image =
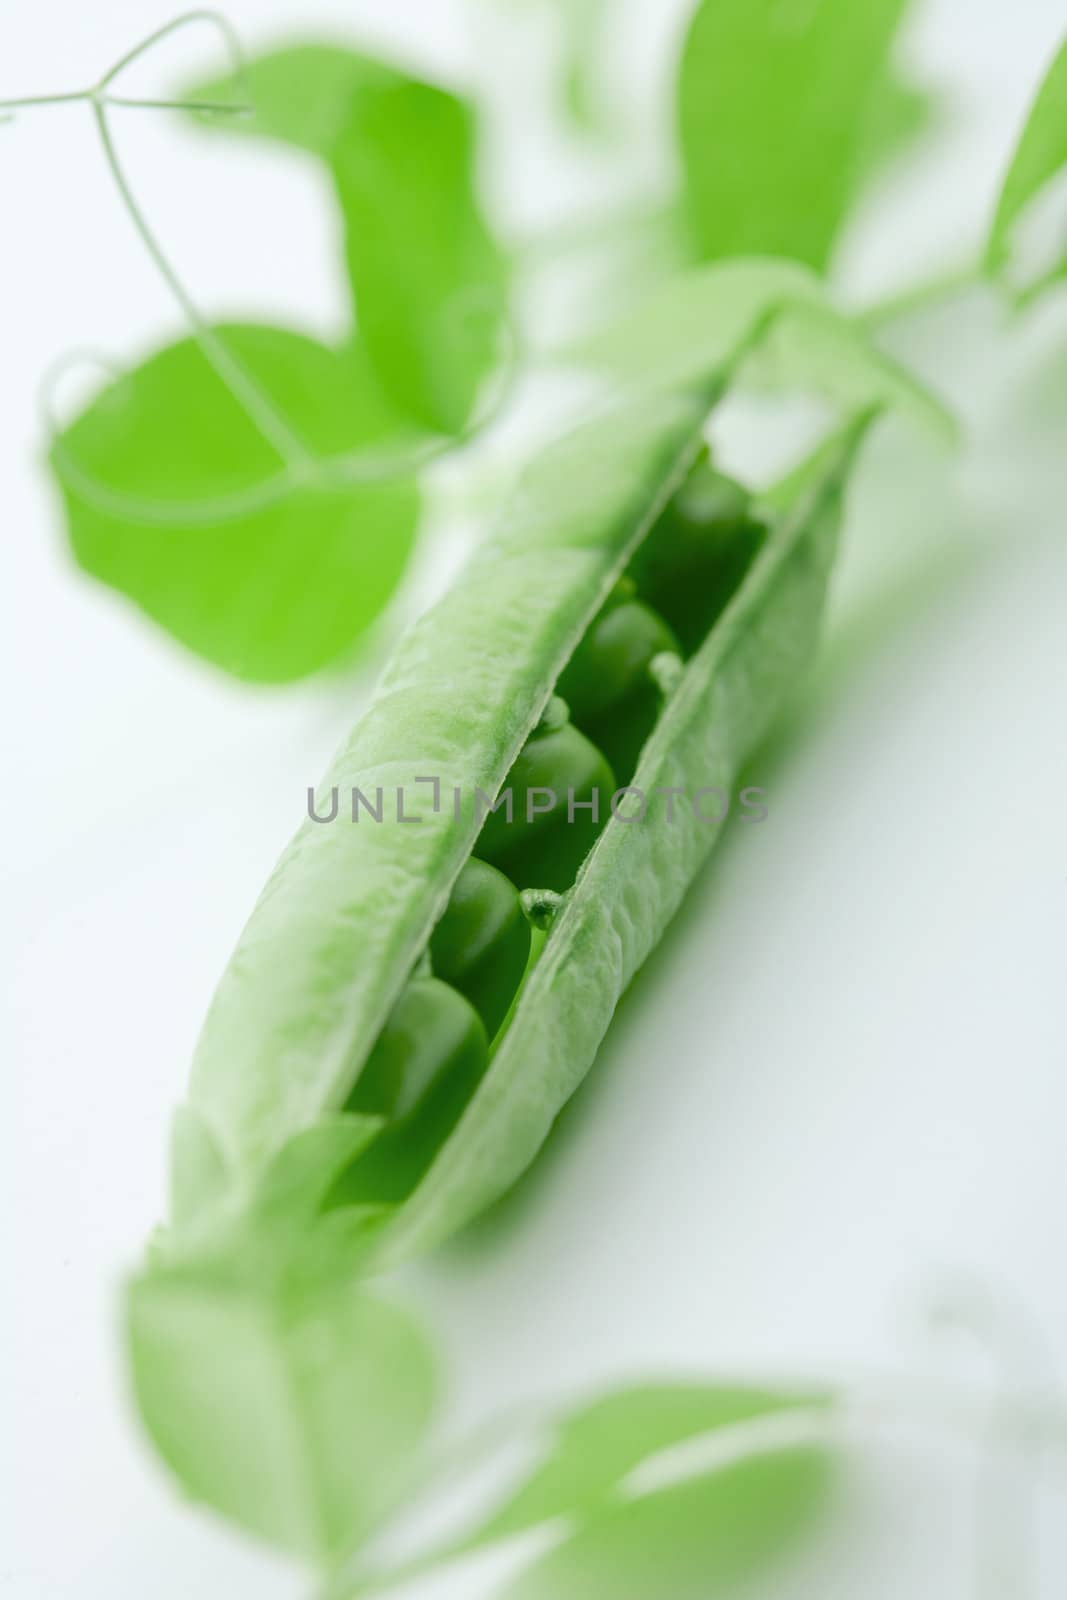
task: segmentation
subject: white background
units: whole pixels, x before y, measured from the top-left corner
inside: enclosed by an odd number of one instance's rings
[[[650,1371],[858,1374],[941,1366],[988,1384],[982,1362],[934,1349],[919,1312],[926,1291],[965,1272],[1039,1339],[1053,1372],[1067,1341],[1064,1179],[1067,615],[1067,305],[1051,303],[1013,331],[993,302],[976,295],[911,325],[897,346],[962,407],[970,429],[964,453],[951,460],[898,432],[877,441],[853,497],[847,557],[821,662],[790,733],[755,768],[771,794],[769,824],[730,835],[641,984],[539,1169],[502,1213],[410,1279],[446,1351],[456,1418],[473,1421],[523,1400]],[[283,692],[252,692],[221,680],[72,568],[42,458],[33,391],[49,361],[86,342],[131,360],[177,323],[110,190],[83,111],[29,115],[0,133],[2,315],[0,433],[3,737],[3,1263],[0,1593],[15,1600],[302,1596],[301,1577],[180,1502],[135,1430],[117,1348],[117,1290],[163,1200],[164,1133],[208,996],[254,895],[366,690],[372,669]],[[928,0],[909,35],[909,56],[945,96],[934,149],[880,190],[844,248],[841,281],[856,299],[951,266],[975,241],[1024,107],[1067,22],[1054,0]],[[324,184],[308,163],[204,140],[151,118],[122,125],[123,149],[169,245],[212,313],[257,312],[331,332],[343,317]],[[950,1471],[940,1454],[885,1441],[860,1452],[848,1528],[775,1593],[962,1597],[977,1594],[969,1444]],[[236,0],[227,9],[251,46],[296,33],[406,42],[413,60],[480,86],[500,114],[535,98],[544,40],[530,21],[503,57],[488,48],[504,31],[478,4]],[[488,174],[500,223],[513,235],[631,188],[654,192],[670,171],[654,133],[682,6],[644,0],[608,50],[647,153],[620,172],[531,141],[515,180]],[[161,0],[5,0],[0,27],[0,95],[82,85],[171,11]],[[1064,1592],[1067,1538],[1050,1513],[1034,1531],[1039,1571],[1026,1597]],[[424,551],[413,595],[440,583],[445,558]],[[742,417],[731,441],[741,457],[760,455]]]

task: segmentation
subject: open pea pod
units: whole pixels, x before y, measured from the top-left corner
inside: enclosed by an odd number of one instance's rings
[[[428,941],[480,831],[479,796],[495,797],[544,712],[558,677],[643,538],[694,466],[719,385],[692,392],[652,397],[584,426],[548,451],[521,484],[506,528],[477,554],[458,583],[403,639],[367,711],[339,755],[316,797],[315,815],[332,821],[305,820],[262,893],[214,997],[197,1050],[183,1123],[197,1159],[187,1162],[188,1184],[199,1194],[209,1165],[214,1208],[246,1206],[287,1142],[343,1108],[373,1045]],[[175,1214],[211,1212],[186,1196],[183,1172],[174,1171]]]
[[[519,884],[488,860],[470,861],[483,822],[473,795],[494,799],[515,764],[565,759],[576,784],[614,774],[552,696],[554,685],[635,552],[696,463],[719,384],[616,411],[553,448],[523,484],[506,531],[475,558],[463,579],[408,635],[316,799],[315,816],[329,817],[333,789],[346,797],[333,822],[306,820],[263,892],[216,993],[196,1054],[189,1098],[174,1120],[169,1218],[125,1296],[129,1365],[139,1410],[154,1444],[186,1492],[252,1533],[329,1567],[347,1557],[401,1493],[431,1414],[433,1358],[401,1309],[366,1294],[358,1281],[411,1202],[420,1216],[424,1175],[495,1079],[488,1045],[508,1038],[544,939],[519,911]],[[505,824],[499,850],[516,873],[526,859],[547,863],[562,831],[548,817],[515,844]],[[500,1178],[509,1182],[532,1135],[525,1119],[516,1139],[501,1131]],[[564,1088],[555,1070],[544,1082],[553,1098]],[[350,821],[353,789],[367,801]],[[544,1128],[560,1102],[544,1100]]]
[[[837,542],[841,496],[867,415],[827,442],[779,494],[759,501],[715,469],[703,436],[736,363],[740,343],[704,381],[651,387],[553,445],[522,479],[503,528],[479,550],[456,585],[407,634],[256,905],[211,1005],[172,1140],[170,1217],[127,1293],[126,1320],[133,1385],[149,1434],[187,1492],[251,1531],[330,1567],[348,1558],[403,1493],[431,1416],[432,1355],[401,1309],[367,1295],[359,1283],[447,1236],[504,1192],[529,1164],[591,1064],[622,993],[660,936],[721,829],[721,800],[786,698],[815,644]]]
[[[786,341],[786,370],[836,396],[854,416],[862,406],[915,405],[916,393],[789,264],[755,263],[720,270],[692,289],[686,316],[657,304],[631,318],[627,348],[641,356],[630,397],[550,447],[523,477],[501,528],[477,553],[455,586],[409,630],[255,907],[209,1009],[175,1139],[169,1248],[185,1255],[202,1234],[248,1211],[290,1143],[353,1112],[381,1129],[326,1197],[327,1208],[356,1204],[376,1214],[376,1246],[388,1254],[447,1232],[511,1183],[586,1070],[620,993],[660,933],[718,830],[703,815],[638,825],[617,814],[614,796],[627,787],[719,787],[750,751],[812,647],[825,587],[808,572],[815,551],[831,558],[833,512],[854,443],[851,435],[818,456],[780,504],[760,506],[711,464],[703,438],[710,414],[755,344],[801,320],[800,354]],[[515,933],[520,895],[535,932]]]
[[[173,1145],[171,1228],[160,1248],[183,1257],[275,1195],[274,1211],[358,1206],[376,1263],[435,1243],[490,1203],[524,1171],[591,1063],[621,994],[659,938],[721,828],[723,799],[813,650],[836,544],[841,491],[863,422],[823,449],[785,506],[758,505],[710,465],[702,438],[720,387],[654,396],[588,424],[548,451],[522,483],[506,528],[475,557],[462,580],[410,631],[257,904],[214,998]],[[331,1186],[316,1151],[345,1150],[353,1115],[366,1133]],[[552,692],[559,685],[573,698],[574,714]]]

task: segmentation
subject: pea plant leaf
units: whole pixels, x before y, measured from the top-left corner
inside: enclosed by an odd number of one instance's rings
[[[677,112],[689,228],[699,259],[712,260],[734,255],[761,254],[789,257],[823,270],[861,179],[869,173],[872,150],[885,149],[887,124],[899,131],[899,103],[889,116],[885,98],[891,75],[888,55],[908,0],[701,0],[685,41],[678,84]]]
[[[771,259],[748,259],[684,270],[666,281],[619,320],[575,343],[565,354],[575,363],[602,371],[627,384],[667,387],[692,383],[703,373],[728,362],[746,340],[751,340],[762,375],[781,385],[811,387],[848,412],[883,406],[898,406],[927,428],[951,439],[956,426],[940,401],[900,366],[880,352],[858,324],[835,310],[818,275],[799,264]]]
[[[1008,282],[1012,277],[1013,244],[1022,224],[1060,178],[1067,176],[1067,45],[1065,41],[1049,70],[1037,94],[1011,160],[998,199],[986,249],[986,271]],[[1061,205],[1055,242],[1050,256],[1020,289],[1020,297],[1027,300],[1067,272],[1067,204]]]
[[[472,1464],[477,1483],[494,1486],[496,1504],[469,1529],[412,1555],[410,1542],[403,1568],[383,1569],[362,1556],[339,1589],[345,1596],[372,1595],[415,1572],[428,1573],[533,1532],[570,1548],[563,1564],[586,1559],[585,1545],[621,1534],[628,1541],[631,1519],[643,1520],[647,1513],[636,1509],[644,1498],[725,1473],[754,1456],[805,1446],[813,1458],[803,1474],[814,1480],[829,1465],[829,1423],[834,1403],[829,1393],[688,1381],[636,1383],[595,1397],[534,1427],[532,1465],[515,1481],[498,1460],[475,1452]],[[453,1465],[429,1479],[430,1526],[443,1520],[432,1511],[435,1490],[454,1497],[459,1481],[461,1500],[467,1492]],[[516,1423],[496,1441],[507,1452],[523,1444],[523,1425]],[[768,1505],[769,1515],[761,1534],[771,1544],[785,1531]],[[526,1588],[534,1579],[526,1578],[517,1592],[556,1596],[554,1587]],[[652,1596],[675,1591],[654,1586],[621,1592]],[[715,1503],[726,1478],[698,1498]],[[415,1522],[426,1518],[427,1503],[414,1501]],[[513,1484],[500,1498],[497,1485],[510,1476]],[[587,1591],[592,1595],[615,1593],[611,1586]],[[393,1528],[404,1528],[404,1511]]]
[[[276,1546],[328,1569],[350,1555],[404,1499],[434,1407],[437,1385],[434,1353],[421,1330],[403,1310],[370,1294],[353,1278],[350,1242],[325,1225],[316,1236],[303,1232],[295,1249],[275,1231],[250,1232],[240,1245],[219,1256],[155,1263],[133,1280],[126,1298],[127,1336],[135,1395],[149,1435],[187,1495]]]
[[[508,312],[505,262],[483,218],[476,187],[477,130],[472,106],[458,95],[406,75],[378,61],[338,48],[309,44],[272,53],[251,62],[240,83],[230,77],[192,90],[197,99],[235,101],[250,92],[254,115],[209,123],[213,129],[281,141],[313,153],[328,164],[344,224],[344,254],[360,332],[383,388],[394,403],[424,426],[448,434],[460,434],[471,419],[480,391],[497,362]]]
[[[561,1518],[589,1518],[612,1501],[624,1479],[647,1459],[685,1441],[784,1412],[823,1406],[826,1400],[780,1391],[690,1383],[642,1383],[602,1396],[565,1416],[553,1431],[549,1449],[534,1471],[465,1543],[471,1549]]]
[[[706,1600],[751,1583],[754,1576],[765,1573],[809,1527],[824,1505],[833,1474],[826,1450],[808,1445],[773,1451],[613,1504],[581,1524],[571,1536],[547,1552],[499,1592],[498,1600],[615,1600]]]
[[[412,478],[360,467],[398,445],[398,424],[357,344],[335,351],[294,333],[263,326],[237,325],[211,331],[254,387],[258,402],[293,441],[288,462],[209,361],[199,340],[187,338],[158,351],[102,391],[53,441],[49,460],[62,495],[71,549],[83,570],[126,596],[186,647],[240,679],[278,683],[300,678],[346,654],[382,609],[404,570],[416,533],[420,498]]]

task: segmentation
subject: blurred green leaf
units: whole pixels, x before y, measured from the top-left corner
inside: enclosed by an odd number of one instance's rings
[[[290,1270],[278,1241],[248,1239],[247,1247],[209,1259],[151,1267],[131,1284],[127,1299],[127,1327],[135,1393],[149,1434],[188,1495],[274,1545],[328,1567],[345,1558],[395,1508],[409,1484],[434,1404],[435,1362],[424,1336],[404,1312],[365,1293],[327,1229],[320,1239],[301,1237],[299,1270]]]
[[[582,1562],[587,1548],[602,1542],[591,1530],[620,1528],[623,1540],[629,1537],[630,1515],[643,1519],[648,1515],[637,1506],[677,1490],[683,1503],[685,1489],[714,1475],[709,1501],[717,1504],[721,1485],[742,1461],[771,1452],[810,1452],[826,1458],[823,1436],[834,1398],[827,1391],[790,1391],[689,1382],[635,1384],[599,1397],[553,1420],[546,1431],[537,1429],[540,1445],[536,1465],[473,1530],[445,1539],[398,1569],[356,1568],[338,1591],[348,1597],[369,1596],[535,1530],[552,1530],[575,1545]],[[762,1530],[770,1544],[782,1534],[779,1520]],[[528,1593],[555,1597],[555,1590],[537,1588]],[[455,1468],[450,1471],[445,1493],[455,1488]],[[722,1554],[723,1537],[716,1531],[714,1545]]]
[[[346,653],[384,607],[406,565],[415,536],[420,500],[411,478],[358,481],[358,457],[398,446],[398,425],[357,346],[332,351],[296,333],[242,324],[213,331],[306,450],[306,458],[288,467],[192,338],[166,347],[101,392],[53,442],[50,463],[62,491],[71,546],[81,568],[130,598],[188,648],[239,678],[282,683],[308,674]],[[337,464],[348,456],[357,476]]]
[[[879,405],[900,406],[923,424],[951,437],[955,424],[936,397],[876,348],[860,326],[834,309],[818,276],[800,265],[779,260],[750,259],[680,272],[635,306],[624,319],[580,341],[567,353],[573,361],[598,368],[625,382],[651,387],[685,386],[728,362],[744,341],[760,328],[757,362],[776,384],[812,388],[849,412]]]
[[[605,1505],[626,1475],[651,1455],[686,1440],[762,1416],[823,1403],[807,1396],[756,1389],[716,1387],[692,1383],[639,1385],[604,1396],[565,1417],[559,1425],[546,1458],[519,1489],[500,1507],[467,1543],[471,1546],[491,1542],[560,1517],[589,1516]]]
[[[986,250],[986,268],[992,274],[1004,277],[1010,264],[1012,236],[1027,209],[1057,176],[1067,170],[1067,41],[1052,63],[1033,103],[1000,192]],[[1067,230],[1061,226],[1059,253],[1041,274],[1023,293],[1028,297],[1067,273]]]
[[[774,1564],[811,1525],[824,1504],[832,1475],[830,1457],[823,1448],[804,1446],[758,1455],[705,1475],[606,1507],[500,1591],[499,1600],[668,1600],[710,1600]]]
[[[928,130],[933,122],[938,110],[938,98],[929,91],[887,75],[874,93],[866,122],[860,135],[862,141],[859,161],[860,181],[876,173]]]
[[[900,101],[887,109],[885,85],[890,81],[889,52],[908,0],[718,0],[701,0],[686,39],[678,84],[678,115],[688,214],[695,247],[705,261],[743,254],[786,256],[822,270],[874,150],[885,149],[886,121],[899,124]]]
[[[410,77],[378,61],[339,48],[305,45],[266,55],[248,65],[246,85],[231,78],[195,87],[195,97],[237,102],[250,90],[254,116],[213,120],[214,130],[275,139],[305,149],[328,163],[345,226],[345,255],[360,331],[381,382],[392,401],[421,424],[447,434],[459,434],[469,422],[481,388],[497,362],[507,317],[506,264],[483,219],[476,190],[476,129],[473,108],[461,97]]]

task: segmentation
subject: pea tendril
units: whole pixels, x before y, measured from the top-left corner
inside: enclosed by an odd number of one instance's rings
[[[87,88],[0,101],[0,121],[10,121],[14,112],[82,103],[90,109],[109,174],[140,241],[178,305],[203,356],[280,460],[279,470],[253,484],[219,495],[177,499],[137,496],[113,489],[82,467],[63,441],[57,406],[57,385],[75,367],[89,365],[106,370],[117,383],[122,381],[122,368],[95,351],[74,351],[60,358],[46,374],[40,389],[39,406],[52,460],[64,484],[103,514],[152,526],[184,529],[238,519],[267,509],[299,491],[342,492],[348,487],[415,474],[441,456],[466,445],[494,422],[509,401],[520,358],[515,327],[506,322],[497,380],[479,411],[456,438],[435,436],[382,449],[357,449],[326,458],[313,453],[269,394],[204,315],[150,225],[119,157],[110,118],[111,110],[178,110],[210,116],[249,117],[255,110],[243,49],[237,32],[222,12],[199,8],[182,14],[144,38]],[[234,101],[121,96],[111,86],[132,65],[180,30],[205,23],[219,34],[243,97]]]

